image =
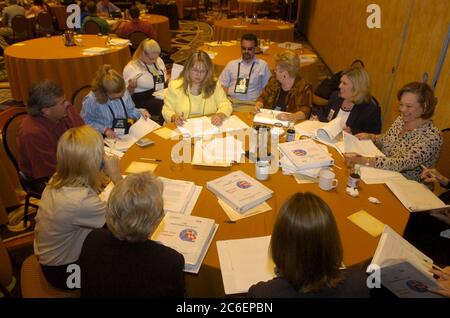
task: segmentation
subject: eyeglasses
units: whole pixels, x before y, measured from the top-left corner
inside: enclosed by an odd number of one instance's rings
[[[200,70],[198,69],[195,68],[191,69],[191,71],[196,73],[199,74],[204,74],[208,71],[205,69]]]
[[[254,47],[242,47],[240,48],[244,51],[252,51],[256,48]]]

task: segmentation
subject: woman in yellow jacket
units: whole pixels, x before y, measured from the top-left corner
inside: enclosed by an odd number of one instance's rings
[[[207,53],[203,51],[198,51],[191,54],[187,61],[179,79],[170,82],[164,101],[164,105],[162,110],[162,114],[166,122],[175,122],[177,126],[182,126],[187,118],[208,115],[213,115],[211,118],[211,123],[216,126],[220,126],[224,120],[232,114],[232,106],[219,83],[214,77],[214,67],[212,62]]]

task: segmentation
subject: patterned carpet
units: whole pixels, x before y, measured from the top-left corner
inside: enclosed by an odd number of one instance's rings
[[[179,30],[173,30],[171,44],[172,42],[172,47],[178,51],[171,55],[172,60],[176,63],[182,63],[186,60],[188,56],[205,42],[211,41],[213,34],[213,30],[211,26],[207,23],[198,21],[181,21]]]

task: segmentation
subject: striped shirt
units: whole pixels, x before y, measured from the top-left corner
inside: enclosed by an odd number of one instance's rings
[[[85,123],[90,125],[96,129],[102,134],[104,133],[107,128],[112,128],[113,119],[114,119],[108,106],[109,105],[116,119],[121,118],[125,118],[126,116],[120,99],[108,100],[107,103],[101,104],[97,102],[94,92],[91,91],[84,99],[82,109],[80,115],[84,119]],[[127,90],[122,98],[128,115],[128,118],[139,119],[141,115],[140,111],[136,107],[130,96]]]

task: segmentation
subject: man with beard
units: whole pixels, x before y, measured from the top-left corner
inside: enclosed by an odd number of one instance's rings
[[[241,39],[242,58],[233,60],[228,63],[222,72],[219,79],[221,84],[224,89],[226,94],[230,97],[234,104],[243,104],[254,103],[267,83],[271,75],[268,65],[265,61],[255,57],[256,50],[258,43],[256,35],[252,34],[244,34]]]
[[[19,151],[18,156],[18,162],[21,172],[31,180],[33,180],[32,188],[39,193],[43,191],[46,182],[52,176],[56,169],[56,150],[59,137],[67,130],[73,127],[77,127],[84,124],[83,120],[66,98],[62,89],[59,85],[52,81],[47,80],[36,84],[30,90],[28,104],[28,114],[22,121],[17,139]]]

